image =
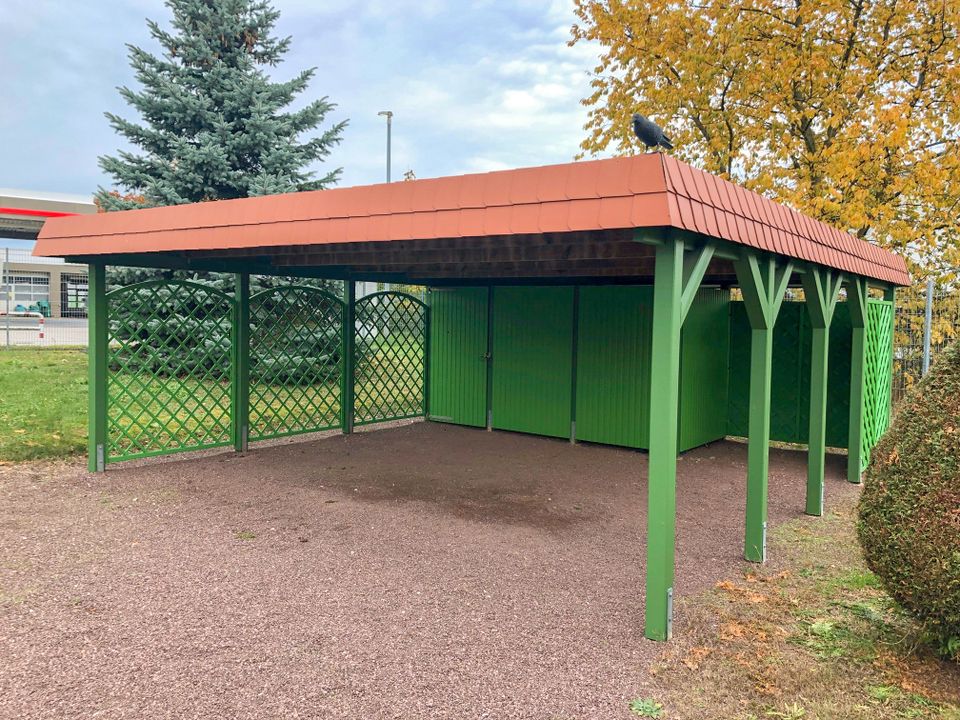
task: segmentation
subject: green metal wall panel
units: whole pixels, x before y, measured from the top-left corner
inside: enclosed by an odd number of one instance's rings
[[[576,436],[578,440],[647,449],[649,433],[649,386],[652,308],[652,286],[587,286],[580,289],[579,304],[576,396]]]
[[[771,440],[795,443],[806,443],[809,425],[810,360],[811,326],[805,305],[801,302],[785,302],[782,306],[774,329],[773,372],[771,396]],[[838,303],[831,323],[828,362],[828,388],[826,442],[829,447],[846,447],[848,435],[851,318],[846,303]],[[732,302],[730,309],[730,320],[728,422],[727,434],[743,437],[747,435],[750,341],[749,322],[742,302]]]
[[[831,323],[828,362],[828,394],[826,428],[826,446],[839,448],[848,446],[849,432],[851,354],[852,328],[849,308],[844,301],[837,304]],[[809,374],[804,379],[803,392],[804,418],[809,418]],[[807,434],[807,425],[803,425],[802,442],[806,442]]]
[[[717,288],[702,288],[698,292],[684,323],[681,335],[681,361],[679,423],[679,450],[684,451],[723,438],[726,434],[726,418],[728,371],[729,317],[729,291]]]
[[[492,420],[495,428],[559,437],[569,437],[571,420],[573,317],[574,287],[494,287],[492,342]]]
[[[430,294],[431,322],[429,377],[429,418],[433,420],[480,427],[485,426],[486,419],[488,318],[488,288],[482,287],[432,289]]]

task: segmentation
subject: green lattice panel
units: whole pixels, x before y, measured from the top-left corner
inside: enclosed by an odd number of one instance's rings
[[[340,427],[342,361],[342,328],[343,306],[339,299],[317,288],[301,286],[286,286],[266,290],[250,297],[250,440],[257,440]]]
[[[866,467],[869,461],[870,452],[886,430],[889,422],[891,406],[892,378],[892,354],[893,304],[887,301],[869,300],[867,310],[866,357],[864,388],[864,437],[861,467]]]
[[[231,373],[233,300],[215,287],[187,281],[157,280],[124,287],[107,294],[108,335],[107,368],[107,462],[226,445],[232,441]]]
[[[426,306],[415,297],[401,293],[385,292],[364,297],[356,303],[355,380],[354,390],[355,396],[354,415],[356,425],[425,415],[425,370],[427,317]]]

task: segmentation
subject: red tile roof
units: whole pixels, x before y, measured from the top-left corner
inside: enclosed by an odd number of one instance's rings
[[[441,178],[54,219],[46,221],[33,253],[44,256],[80,256],[167,251],[192,251],[382,241],[511,235],[647,227],[674,227],[900,285],[911,283],[903,258],[664,154],[655,154]]]

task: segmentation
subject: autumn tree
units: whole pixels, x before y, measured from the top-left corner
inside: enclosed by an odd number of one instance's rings
[[[960,3],[952,0],[575,0],[576,21],[570,43],[595,42],[602,48],[589,95],[583,102],[590,109],[583,154],[636,152],[640,147],[630,130],[630,114],[639,110],[667,127],[681,158],[787,203],[800,210],[884,246],[904,253],[919,271],[948,275],[960,264],[960,239],[956,220],[960,204],[960,50],[956,33],[960,24]]]

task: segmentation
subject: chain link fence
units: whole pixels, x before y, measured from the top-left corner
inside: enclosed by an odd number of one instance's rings
[[[936,361],[937,355],[956,338],[960,327],[960,289],[954,286],[934,283],[918,284],[897,291],[894,345],[893,399],[896,404],[924,374],[925,366]]]
[[[87,344],[87,268],[83,265],[70,264],[58,259],[33,257],[29,249],[17,248],[0,248],[0,348],[24,347],[83,346]]]

